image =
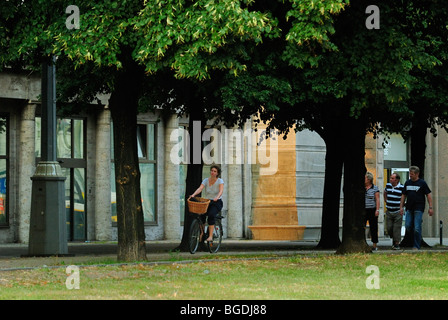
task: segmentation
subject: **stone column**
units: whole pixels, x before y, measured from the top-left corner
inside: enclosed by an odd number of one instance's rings
[[[170,240],[175,240],[180,239],[180,214],[179,173],[179,166],[170,159],[171,150],[178,144],[177,135],[171,139],[171,136],[175,130],[179,128],[179,122],[176,114],[173,114],[168,117],[165,127],[165,165],[164,169],[165,173],[164,180],[164,231],[165,239]]]
[[[433,236],[440,236],[440,220],[443,224],[443,237],[446,238],[448,234],[448,213],[446,209],[448,206],[448,195],[446,191],[448,188],[448,173],[446,169],[448,162],[448,150],[446,147],[448,144],[448,133],[440,127],[438,129],[437,142],[436,149],[432,155],[428,154],[427,158],[433,159],[434,163],[434,168],[433,170],[435,178],[434,182],[429,181],[429,186],[432,191],[434,213],[433,217],[429,218],[426,210],[425,216],[431,221],[433,226],[437,229]],[[446,245],[446,240],[443,240],[443,245]],[[426,202],[426,207],[428,206]]]
[[[28,243],[29,235],[31,204],[32,182],[30,178],[32,177],[36,169],[35,164],[35,118],[36,104],[30,101],[29,103],[25,105],[21,113],[20,130],[20,148],[18,149],[19,153],[19,170],[18,181],[19,187],[18,204],[18,241],[22,243]]]
[[[253,189],[252,193],[253,197],[253,225],[249,226],[252,232],[253,239],[258,240],[298,240],[303,238],[305,226],[299,226],[296,199],[296,181],[295,170],[296,166],[295,147],[295,134],[290,132],[286,140],[281,136],[274,136],[263,142],[257,148],[257,164],[253,165]],[[265,161],[267,157],[269,161]]]
[[[245,157],[244,156],[243,169],[243,203],[244,213],[243,217],[244,225],[244,238],[252,238],[252,233],[248,226],[252,224],[252,172],[251,168],[252,166],[251,162],[252,160],[249,155],[251,142],[249,136],[252,135],[252,120],[250,119],[245,123],[244,128],[244,135],[245,137],[243,141]]]
[[[438,150],[443,150],[446,148],[446,144],[440,144],[439,139],[443,141],[443,129],[439,128],[439,133],[435,138],[428,129],[426,139],[426,154],[424,175],[424,179],[427,183],[430,189],[433,202],[433,208],[434,214],[430,217],[428,214],[428,203],[425,197],[425,210],[423,216],[423,222],[422,229],[423,237],[434,237],[439,236],[439,221],[443,220],[441,214],[445,211],[440,212],[439,199],[439,195],[445,196],[445,192],[439,192],[442,190],[438,184],[444,180],[439,178],[441,178],[441,172],[445,171],[444,169],[440,170],[438,168],[445,168],[439,166],[440,155]],[[440,145],[443,148],[439,148]]]
[[[225,181],[225,185],[228,189],[228,224],[227,229],[229,238],[239,238],[243,237],[243,217],[244,213],[243,208],[243,184],[242,163],[242,159],[244,159],[244,155],[242,145],[242,139],[241,130],[226,130],[226,143],[227,161],[228,181]]]
[[[365,163],[368,171],[374,175],[374,179],[373,183],[379,188],[380,192],[380,214],[378,218],[378,235],[380,238],[384,236],[385,225],[384,220],[384,216],[385,212],[383,194],[384,189],[385,185],[384,180],[384,151],[383,147],[384,137],[380,136],[374,139],[372,133],[366,135],[366,139],[365,141],[366,145],[365,149],[366,149]],[[404,181],[401,182],[404,184]]]
[[[112,232],[111,207],[111,160],[110,156],[111,150],[111,118],[109,108],[105,108],[97,114],[96,137],[96,150],[95,173],[95,240],[111,240]]]

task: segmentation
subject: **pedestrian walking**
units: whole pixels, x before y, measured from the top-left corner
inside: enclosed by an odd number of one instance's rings
[[[379,190],[377,186],[373,184],[373,173],[367,172],[365,176],[365,187],[366,191],[365,196],[366,221],[366,224],[368,220],[369,223],[371,238],[373,245],[373,251],[377,251],[378,235],[378,221],[380,201],[379,198]]]
[[[432,199],[431,192],[427,184],[423,179],[419,178],[420,169],[414,165],[409,168],[409,173],[410,179],[406,181],[400,203],[400,211],[402,214],[406,206],[406,216],[405,223],[406,231],[412,233],[413,230],[413,249],[417,250],[420,249],[422,238],[422,226],[423,214],[425,207],[425,196],[429,206],[428,212],[429,216],[433,215]]]
[[[386,185],[384,192],[384,199],[386,203],[386,219],[387,231],[389,235],[392,239],[392,249],[398,250],[400,249],[399,245],[401,240],[401,230],[402,226],[403,214],[400,210],[401,197],[403,193],[404,187],[400,182],[400,175],[396,173],[392,173],[390,177],[389,181]]]

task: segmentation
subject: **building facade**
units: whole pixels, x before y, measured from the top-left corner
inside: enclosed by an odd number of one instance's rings
[[[207,177],[210,164],[214,162],[221,163],[222,177],[225,182],[223,220],[225,237],[232,238],[276,239],[319,239],[324,175],[325,145],[317,134],[307,131],[289,135],[287,139],[268,139],[263,147],[255,143],[259,136],[254,137],[251,122],[243,128],[214,128],[201,138],[208,153],[202,153],[208,158],[204,167],[203,178]],[[113,240],[117,239],[113,149],[111,120],[107,96],[100,96],[101,105],[92,105],[80,115],[57,118],[57,156],[65,176],[65,200],[68,241]],[[32,177],[40,156],[40,138],[41,126],[39,97],[40,93],[40,77],[32,75],[0,73],[0,243],[28,242],[30,221]],[[188,148],[183,148],[189,120],[173,115],[167,118],[153,112],[139,115],[137,135],[141,177],[142,200],[147,240],[182,239],[186,164],[175,160],[184,158]],[[447,188],[448,136],[443,131],[435,138],[427,136],[427,162],[425,178],[433,192],[435,216],[424,220],[424,236],[438,236],[439,219],[448,221],[444,208],[448,199],[442,191]],[[409,167],[408,148],[394,147],[392,141],[387,148],[383,148],[381,139],[366,137],[366,166],[375,174],[375,182],[382,189],[392,171],[398,169],[404,172]],[[384,218],[380,216],[380,236],[384,234]],[[342,226],[342,191],[340,220]]]
[[[305,130],[296,134],[296,173],[297,191],[296,200],[298,211],[298,219],[300,223],[306,226],[304,239],[320,239],[320,231],[325,171],[325,145],[322,139],[316,133]],[[405,143],[400,135],[394,134],[387,141],[381,136],[376,139],[371,135],[366,135],[366,169],[374,174],[374,182],[380,190],[379,237],[388,237],[385,224],[385,204],[383,194],[384,189],[392,173],[399,173],[402,185],[409,178],[410,156],[410,142]],[[448,134],[441,128],[435,138],[428,132],[426,136],[426,143],[425,180],[430,188],[433,200],[434,214],[431,218],[427,213],[427,204],[423,219],[423,237],[440,237],[440,220],[443,224],[448,222],[448,213],[445,209],[448,201],[448,195],[446,191],[448,187]],[[342,233],[343,203],[343,193],[341,188],[340,195],[341,202],[339,220]],[[447,237],[446,227],[442,236]]]
[[[108,105],[108,96],[100,97],[102,105],[92,105],[80,115],[57,118],[57,157],[65,177],[65,194],[68,241],[101,240],[117,240],[116,219],[116,205],[112,132],[113,126]],[[36,76],[0,73],[0,242],[27,242],[29,236],[32,178],[40,156],[41,119],[38,98],[41,92],[40,78]],[[187,165],[183,163],[177,164],[172,161],[173,149],[186,153],[182,145],[186,140],[188,119],[173,115],[165,119],[158,113],[139,114],[137,135],[141,177],[142,202],[147,240],[181,239],[183,230],[185,181]],[[223,178],[226,183],[223,214],[227,217],[223,220],[225,236],[235,238],[247,238],[251,206],[251,166],[237,161],[227,161],[222,164]],[[234,139],[232,144],[226,144],[226,135],[235,132],[222,127],[214,130],[221,135],[210,138],[211,155],[215,152],[221,157],[235,156],[244,148],[242,139]],[[211,161],[204,166],[203,177],[208,177]]]

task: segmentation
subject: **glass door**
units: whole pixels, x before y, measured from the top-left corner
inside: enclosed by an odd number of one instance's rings
[[[87,219],[86,214],[86,195],[85,191],[86,183],[85,121],[84,119],[62,118],[57,118],[57,158],[60,163],[62,171],[66,178],[65,185],[65,198],[67,237],[69,241],[83,241],[87,239],[86,226]],[[36,118],[36,156],[39,161],[40,153],[40,118]]]
[[[86,207],[84,187],[86,182],[85,179],[85,168],[66,168],[62,162],[62,171],[66,178],[65,185],[65,202],[66,214],[67,236],[69,241],[82,241],[86,240]]]

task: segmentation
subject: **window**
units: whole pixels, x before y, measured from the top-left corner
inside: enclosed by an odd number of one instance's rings
[[[57,141],[57,159],[84,159],[84,120],[82,119],[58,118],[56,131]],[[35,142],[36,150],[36,158],[41,158],[41,118],[37,116],[35,120],[36,126]]]
[[[384,164],[385,168],[400,167],[404,168],[409,167],[409,159],[408,154],[409,146],[408,142],[405,141],[400,134],[390,134],[384,146],[383,153],[384,151]]]
[[[139,162],[139,167],[141,175],[140,182],[144,222],[150,224],[155,224],[157,221],[157,208],[156,204],[157,199],[156,190],[156,167],[157,163],[156,158],[156,124],[152,123],[146,123],[137,125],[137,143]],[[111,154],[112,164],[111,171],[111,207],[112,221],[117,222],[116,194],[115,177],[115,168],[113,160],[113,130],[111,130],[111,139],[112,143]]]
[[[9,126],[8,116],[0,114],[0,226],[4,226],[8,225],[8,178],[9,164],[8,160],[9,146],[9,138],[8,134]]]
[[[141,186],[141,192],[143,212],[145,222],[154,223],[156,222],[156,164],[155,145],[156,141],[155,128],[155,124],[150,123],[148,124],[138,124],[137,132],[139,163],[141,178],[140,184]]]
[[[179,150],[178,157],[183,160],[179,165],[179,174],[180,188],[179,192],[180,214],[180,220],[182,226],[184,222],[185,203],[186,181],[187,172],[188,152],[187,153],[189,143],[187,133],[188,128],[185,126],[179,126],[179,132],[178,143],[182,143],[182,147]]]

